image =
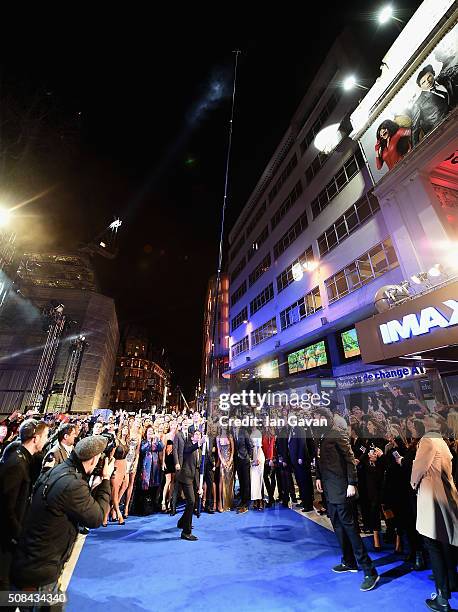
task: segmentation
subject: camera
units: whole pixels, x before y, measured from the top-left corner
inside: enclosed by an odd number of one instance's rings
[[[107,439],[107,445],[104,451],[102,452],[98,462],[93,472],[93,476],[102,476],[104,463],[106,458],[110,459],[112,458],[117,445],[116,446],[116,441],[113,435],[107,432],[100,434]],[[113,471],[114,476],[115,471]]]

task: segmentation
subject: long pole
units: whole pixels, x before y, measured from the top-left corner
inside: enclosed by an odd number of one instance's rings
[[[215,346],[215,339],[217,326],[218,312],[218,305],[220,294],[220,286],[222,269],[225,219],[228,192],[233,130],[233,123],[235,108],[235,102],[237,78],[238,59],[241,52],[240,50],[233,50],[235,56],[234,63],[234,71],[231,112],[228,130],[228,142],[226,158],[224,189],[222,208],[220,231],[217,273],[211,337],[210,366],[209,379],[210,383],[207,387],[207,405],[206,416],[208,425],[208,420],[211,416],[212,400],[211,394],[213,385],[211,383],[213,378]],[[202,446],[202,459],[200,475],[200,490],[202,491],[204,477],[207,443]],[[200,515],[201,497],[199,497],[198,504],[198,513]]]

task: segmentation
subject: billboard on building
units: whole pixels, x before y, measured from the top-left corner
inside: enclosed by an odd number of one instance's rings
[[[449,114],[458,104],[458,25],[455,25],[442,39],[429,55],[424,59],[414,73],[388,103],[378,117],[362,135],[360,141],[365,153],[376,183],[386,173],[392,169],[417,145],[431,132],[440,125]]]
[[[321,341],[313,344],[288,354],[288,370],[289,374],[293,374],[299,372],[326,365],[328,361],[327,353],[324,339]]]
[[[347,359],[353,358],[358,356],[361,354],[358,341],[357,333],[355,328],[351,328],[351,329],[341,332],[341,337],[342,345],[344,356]]]

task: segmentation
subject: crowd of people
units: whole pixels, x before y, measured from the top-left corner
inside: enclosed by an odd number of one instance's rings
[[[185,509],[177,525],[184,540],[197,540],[192,531],[192,515],[269,510],[277,504],[329,516],[342,550],[342,562],[333,569],[339,573],[363,569],[365,575],[361,590],[373,589],[379,578],[360,533],[372,534],[374,551],[391,546],[419,571],[429,561],[433,567],[437,598],[426,601],[431,609],[446,610],[451,591],[457,589],[456,569],[458,538],[457,469],[458,410],[431,412],[415,404],[403,418],[395,410],[391,416],[375,401],[363,410],[356,404],[344,415],[320,407],[306,414],[325,415],[328,426],[317,428],[291,424],[286,418],[282,426],[222,427],[216,418],[208,420],[198,411],[188,414],[129,414],[122,411],[106,416],[53,414],[43,415],[13,413],[0,424],[0,524],[1,592],[13,588],[53,591],[78,533],[111,523],[123,526],[130,515],[146,516],[159,511],[174,516],[184,497]],[[60,547],[54,547],[49,565],[41,563],[46,547],[46,528],[60,527]],[[287,407],[276,407],[270,413],[288,417]],[[49,507],[55,509],[50,520]]]

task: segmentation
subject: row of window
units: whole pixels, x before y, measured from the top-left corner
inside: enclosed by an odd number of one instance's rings
[[[277,330],[276,317],[274,317],[256,329],[251,333],[251,346],[253,347],[259,345],[259,344],[277,334]]]
[[[243,234],[242,235],[236,244],[235,244],[230,253],[230,257],[229,258],[231,262],[233,261],[242,248],[244,244],[245,238]]]
[[[272,202],[289,176],[297,165],[297,157],[295,152],[280,175],[278,179],[269,193],[268,198],[270,203]]]
[[[280,312],[280,321],[281,331],[286,329],[299,322],[309,316],[322,309],[322,302],[319,287],[317,286],[299,300],[296,301],[285,309]]]
[[[330,154],[325,154],[320,152],[315,158],[312,162],[307,168],[305,172],[305,176],[307,185],[309,185],[313,179],[319,171],[325,164],[329,160],[331,156]]]
[[[231,355],[232,359],[233,359],[242,353],[247,352],[249,349],[249,343],[248,336],[246,336],[236,343],[231,347]]]
[[[324,107],[317,119],[300,144],[301,155],[303,155],[308,148],[313,142],[316,136],[337,105],[340,98],[339,97],[337,89],[331,96]]]
[[[312,246],[310,247],[289,265],[283,271],[280,275],[278,275],[276,280],[277,284],[277,292],[279,293],[289,286],[294,281],[293,268],[299,264],[301,267],[305,267],[307,263],[311,263],[314,259]]]
[[[267,240],[269,233],[268,227],[267,224],[261,233],[258,237],[251,245],[248,251],[247,256],[248,260],[251,260],[257,250],[259,250],[260,246]]]
[[[373,192],[368,192],[355,203],[324,232],[318,239],[318,246],[321,257],[326,254],[350,235],[361,225],[367,220],[376,214],[380,209],[378,201]]]
[[[236,330],[243,323],[247,321],[248,317],[247,307],[245,306],[231,321],[231,330],[232,332]]]
[[[303,190],[301,181],[299,180],[294,187],[287,197],[276,212],[271,219],[271,230],[273,230],[278,224],[301,195]]]
[[[273,299],[274,297],[273,283],[270,283],[267,287],[260,292],[250,303],[250,315],[255,314],[259,310],[267,303]]]
[[[290,227],[275,245],[273,251],[275,260],[297,239],[302,232],[304,232],[308,225],[307,216],[306,212],[304,211],[294,224]]]
[[[247,257],[243,256],[239,263],[233,271],[230,278],[231,282],[232,284],[240,274],[245,267],[246,265],[246,258]]]
[[[247,225],[245,233],[245,238],[248,239],[251,233],[256,226],[258,222],[261,218],[265,212],[267,207],[267,203],[265,200],[257,210],[253,218],[249,224]],[[243,241],[243,237],[242,235],[242,239]]]
[[[365,284],[399,265],[391,239],[386,239],[361,256],[343,269],[325,281],[325,285],[329,303],[331,303],[360,288]]]
[[[358,148],[354,155],[348,160],[321,191],[311,204],[312,214],[314,219],[320,214],[329,203],[350,181],[353,177],[357,175],[359,171],[364,165],[364,161],[360,149]]]
[[[268,253],[264,258],[253,270],[249,275],[248,280],[250,288],[271,266],[271,256],[269,251]]]
[[[231,295],[230,302],[231,300],[231,307],[233,307],[241,298],[246,292],[247,290],[247,285],[246,280],[242,282],[242,283]]]

